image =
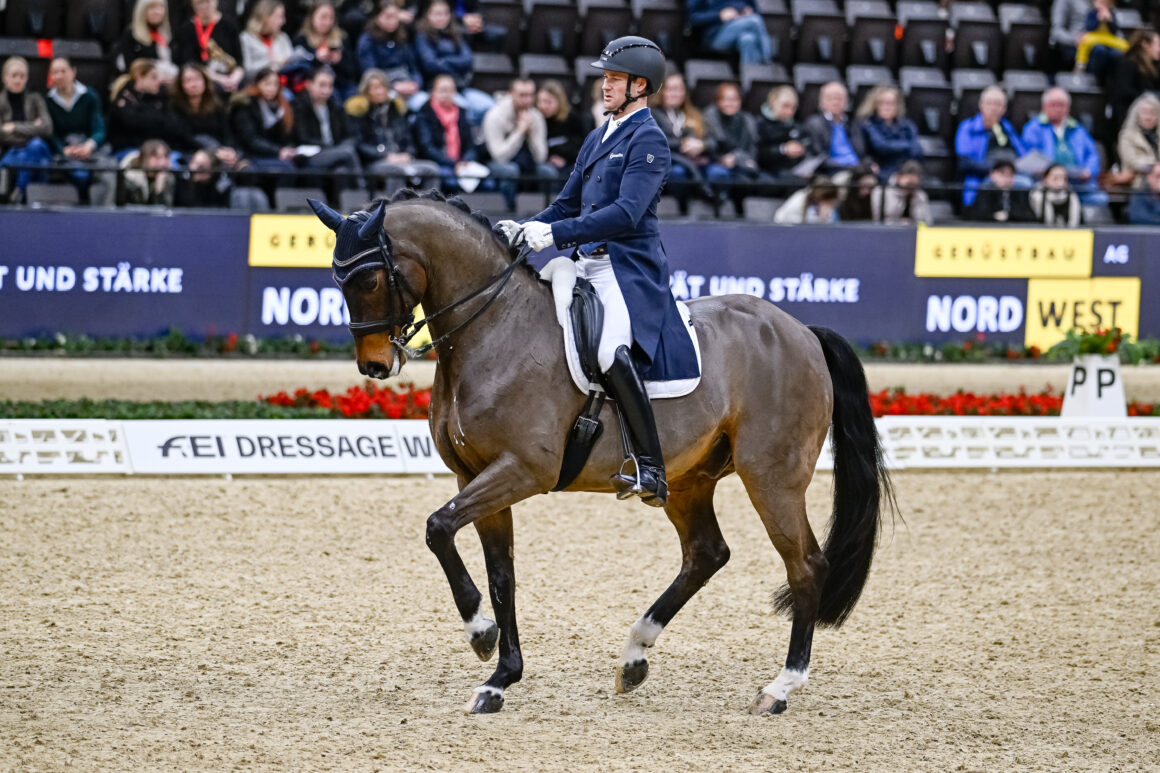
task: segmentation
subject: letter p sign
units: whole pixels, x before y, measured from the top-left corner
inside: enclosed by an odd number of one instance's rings
[[[1082,355],[1077,357],[1073,366],[1061,413],[1064,418],[1085,418],[1089,417],[1126,418],[1126,401],[1120,373],[1119,357],[1096,355]]]

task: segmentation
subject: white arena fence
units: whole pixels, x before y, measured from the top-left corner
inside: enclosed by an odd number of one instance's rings
[[[0,420],[0,475],[50,474],[63,475],[109,474],[190,475],[276,474],[281,475],[340,474],[451,474],[438,457],[425,420],[190,420],[155,421],[77,420]],[[899,416],[876,420],[891,469],[1115,468],[1160,467],[1160,418],[1084,419],[997,417]],[[818,463],[818,470],[833,469],[828,445]]]

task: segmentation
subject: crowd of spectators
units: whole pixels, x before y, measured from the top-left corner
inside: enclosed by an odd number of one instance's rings
[[[29,63],[17,55],[4,60],[0,96],[0,193],[7,202],[21,202],[30,181],[69,180],[83,202],[268,208],[276,186],[322,186],[333,199],[345,188],[391,193],[404,186],[497,191],[512,208],[520,191],[554,192],[568,176],[584,137],[603,117],[596,83],[590,112],[557,80],[517,77],[500,93],[473,88],[475,51],[501,49],[509,30],[491,23],[471,0],[377,1],[374,5],[344,0],[257,0],[238,18],[223,12],[218,0],[190,0],[186,16],[172,20],[167,0],[136,0],[124,31],[108,51],[116,77],[106,94],[81,82],[67,57],[52,60],[47,91],[29,83]],[[673,164],[667,191],[683,210],[698,199],[740,214],[747,195],[785,199],[773,219],[780,223],[851,221],[931,222],[931,198],[949,198],[967,220],[1071,225],[1109,215],[1109,190],[1130,193],[1125,217],[1132,222],[1160,223],[1160,34],[1148,28],[1123,38],[1112,0],[1054,0],[1050,33],[1062,68],[1091,72],[1107,84],[1111,135],[1097,139],[1072,114],[1069,92],[1055,85],[1042,92],[1041,111],[1017,127],[1007,114],[1007,91],[999,84],[982,90],[974,116],[962,116],[953,140],[956,177],[938,180],[925,172],[923,146],[901,90],[889,82],[873,87],[854,105],[844,82],[828,82],[819,89],[817,113],[801,116],[799,95],[791,85],[773,86],[757,111],[746,112],[741,84],[722,81],[707,104],[695,104],[680,68],[673,67],[649,105],[669,142]],[[768,63],[772,55],[769,33],[753,0],[687,0],[687,23],[694,43],[743,65]]]

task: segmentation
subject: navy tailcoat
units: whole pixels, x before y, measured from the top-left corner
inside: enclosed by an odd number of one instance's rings
[[[635,358],[642,366],[642,377],[648,380],[666,380],[690,378],[699,375],[696,355],[669,288],[669,267],[660,236],[657,209],[661,191],[670,171],[670,153],[667,139],[646,108],[634,112],[606,141],[602,140],[607,125],[600,125],[586,137],[570,176],[554,203],[531,219],[551,224],[554,242],[559,249],[577,248],[585,254],[606,245],[612,268],[630,315]]]

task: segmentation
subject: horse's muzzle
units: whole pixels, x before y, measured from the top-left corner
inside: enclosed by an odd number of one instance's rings
[[[356,359],[359,371],[363,375],[376,379],[385,379],[398,375],[404,362],[404,356],[392,342],[387,334],[380,333],[366,336],[356,340]]]

